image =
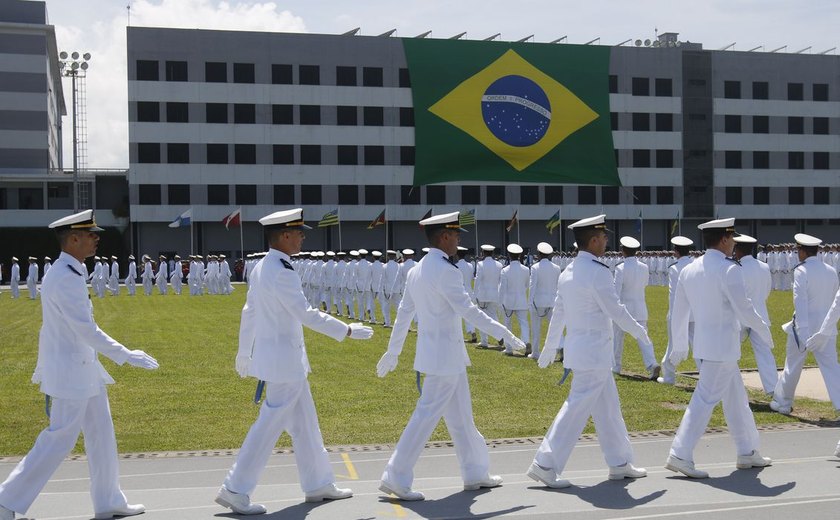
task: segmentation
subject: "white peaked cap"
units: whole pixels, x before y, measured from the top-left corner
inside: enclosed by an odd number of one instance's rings
[[[495,246],[488,244],[484,244],[479,247],[484,251],[491,252],[495,250],[496,249]]]
[[[606,229],[605,219],[606,215],[602,214],[596,216],[583,219],[577,221],[567,226],[571,230],[585,228]]]
[[[517,244],[513,243],[512,243],[508,245],[506,249],[507,249],[508,253],[513,254],[520,254],[523,252],[523,248]]]
[[[295,209],[283,210],[272,213],[259,219],[260,224],[266,227],[298,229],[312,229],[303,222],[302,208],[293,208]]]
[[[381,257],[382,255],[383,254],[379,251],[375,250],[371,252],[371,255],[375,257]]]
[[[722,219],[717,219],[706,222],[701,224],[697,226],[699,230],[716,229],[722,229],[734,232],[735,220],[734,218],[724,218]]]
[[[358,252],[361,255],[366,255],[368,254],[368,250],[361,248],[363,249],[359,249]]]
[[[405,255],[412,255],[415,253],[414,250],[410,249],[411,248],[407,248],[402,250],[402,254]]]
[[[419,224],[427,228],[433,227],[436,228],[441,228],[464,231],[460,226],[459,219],[460,212],[457,211],[434,216],[421,220]]]
[[[546,242],[540,242],[537,246],[537,250],[541,253],[547,255],[552,254],[554,250],[554,249],[551,245]]]
[[[686,237],[682,236],[674,236],[670,241],[673,245],[686,247],[695,244],[692,240]]]
[[[431,250],[430,249],[429,247],[423,247],[422,250],[422,252],[427,253]]]
[[[331,251],[327,251],[326,254],[326,256],[330,257],[334,257],[335,256],[335,252]]]
[[[807,234],[801,233],[797,233],[794,237],[795,242],[800,245],[805,246],[819,246],[822,242],[822,240],[816,237]]]
[[[751,236],[743,234],[739,234],[741,235],[734,237],[734,241],[738,243],[742,243],[753,244],[757,243],[757,239]]]
[[[48,228],[57,230],[76,229],[83,231],[104,231],[102,228],[98,227],[95,221],[93,209],[88,209],[59,219],[49,224]]]
[[[461,246],[457,246],[457,250],[460,251],[467,251],[469,250],[465,247]]]
[[[628,236],[624,236],[620,238],[620,243],[623,247],[633,249],[637,249],[641,247],[640,242],[636,239],[632,237]]]

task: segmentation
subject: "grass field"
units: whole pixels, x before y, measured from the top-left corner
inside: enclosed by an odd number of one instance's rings
[[[118,383],[108,387],[120,452],[238,448],[259,409],[252,401],[256,380],[239,378],[233,369],[240,315],[246,289],[239,285],[232,296],[125,296],[93,299],[96,320],[104,330],[130,348],[142,348],[157,358],[161,366],[156,372],[115,365],[103,357],[103,363]],[[418,395],[412,370],[415,335],[410,333],[397,370],[384,379],[376,378],[374,366],[386,347],[390,331],[376,325],[374,339],[364,342],[347,340],[340,343],[306,330],[307,347],[313,370],[310,380],[326,444],[395,443],[413,410]],[[568,394],[569,384],[555,385],[562,372],[559,365],[541,371],[531,359],[504,357],[496,350],[477,350],[468,344],[473,365],[468,371],[477,426],[487,439],[543,435]],[[40,302],[26,299],[11,300],[6,291],[0,297],[0,390],[3,396],[3,423],[0,427],[0,455],[22,454],[28,451],[39,431],[47,425],[43,395],[29,381],[37,359],[37,341],[41,318]],[[678,425],[693,388],[693,380],[682,376],[675,388],[624,375],[616,379],[629,431],[670,430]],[[798,399],[793,418],[770,412],[765,395],[751,393],[757,423],[762,424],[805,420],[836,419],[831,403]],[[649,327],[658,359],[664,354],[667,287],[649,287],[647,293],[650,312]],[[781,367],[784,360],[784,336],[778,325],[788,320],[792,312],[791,292],[773,292],[768,302],[773,326],[776,359]],[[624,355],[625,373],[645,373],[636,343],[628,335]],[[756,367],[749,343],[744,344],[742,367]],[[720,406],[711,420],[711,426],[725,424]],[[449,439],[442,421],[432,439]],[[695,370],[691,359],[680,366],[681,371]],[[291,444],[285,434],[279,444]]]

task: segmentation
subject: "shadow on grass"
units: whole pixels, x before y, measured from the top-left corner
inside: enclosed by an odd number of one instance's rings
[[[759,477],[760,472],[765,468],[757,468],[748,470],[735,470],[729,476],[704,479],[687,479],[677,476],[666,477],[669,479],[681,479],[690,482],[695,482],[699,485],[704,485],[743,496],[760,497],[776,497],[791,490],[796,486],[796,482],[790,482],[776,486],[767,486],[762,483]]]
[[[473,519],[481,519],[499,517],[525,510],[536,506],[533,505],[522,505],[495,511],[477,514],[473,514],[471,508],[479,496],[492,491],[488,489],[481,489],[476,491],[462,491],[437,500],[429,500],[413,502],[397,501],[391,498],[380,497],[380,503],[397,503],[402,507],[411,511],[424,518]]]
[[[605,480],[593,486],[576,486],[560,489],[533,486],[528,489],[560,494],[573,495],[599,509],[626,510],[649,503],[663,496],[667,490],[659,490],[639,498],[631,496],[627,487],[635,481],[632,479],[624,479],[620,481]]]

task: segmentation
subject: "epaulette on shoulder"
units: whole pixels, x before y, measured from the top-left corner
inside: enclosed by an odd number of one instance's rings
[[[74,273],[79,276],[83,276],[83,274],[77,271],[72,265],[68,264],[67,263],[67,267]]]
[[[282,264],[285,268],[290,270],[294,270],[294,269],[290,262],[282,258],[280,259]]]
[[[678,262],[674,262],[670,264],[669,263],[668,268],[669,268],[674,266],[678,264]]]
[[[619,265],[621,265],[625,262],[623,261],[624,260],[620,261],[616,264],[616,268]]]
[[[726,259],[740,266],[742,265],[738,260],[732,257],[726,257]]]
[[[456,263],[450,258],[444,257],[440,257],[450,265],[458,269],[458,267]]]
[[[594,259],[592,259],[592,261],[608,269],[609,269],[609,266],[598,260]]]
[[[804,262],[800,262],[794,266],[794,270],[795,269],[801,266],[804,266],[805,262],[803,261]]]

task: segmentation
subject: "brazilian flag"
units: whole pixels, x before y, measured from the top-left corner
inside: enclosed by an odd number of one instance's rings
[[[411,39],[403,40],[411,81],[415,120],[415,185],[457,181],[491,181],[620,185],[614,155],[609,113],[608,74],[609,48],[597,46]]]

